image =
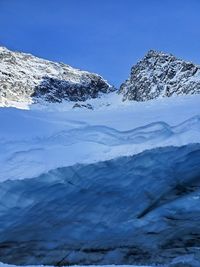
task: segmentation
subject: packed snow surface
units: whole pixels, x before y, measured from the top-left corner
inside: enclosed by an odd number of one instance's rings
[[[45,107],[38,106],[32,107],[28,110],[12,108],[0,108],[0,118],[1,122],[0,139],[0,180],[31,178],[55,168],[65,166],[71,166],[77,163],[92,163],[107,160],[121,156],[126,156],[136,154],[147,149],[172,145],[176,146],[180,146],[191,143],[200,143],[200,110],[199,106],[200,100],[200,95],[183,96],[159,99],[151,101],[138,103],[133,101],[125,103],[121,101],[121,96],[111,93],[109,96],[87,101],[94,109],[80,108],[72,109],[72,104],[68,102],[61,104],[50,104]]]

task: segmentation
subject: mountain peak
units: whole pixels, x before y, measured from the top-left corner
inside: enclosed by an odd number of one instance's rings
[[[156,57],[175,57],[170,53],[164,53],[166,52],[151,49],[151,50],[148,51],[145,57],[147,58]]]
[[[129,79],[124,82],[121,86],[119,91],[123,96],[123,100],[127,100],[144,101],[149,100],[160,97],[169,97],[173,95],[177,95],[190,94],[200,93],[200,66],[194,64],[190,62],[182,60],[177,58],[171,54],[160,52],[154,50],[150,50],[145,56],[145,57],[132,67],[131,72]]]
[[[6,47],[0,46],[0,53],[1,53],[6,50],[8,50]]]
[[[63,100],[76,101],[84,101],[90,98],[97,98],[102,93],[108,93],[113,90],[113,87],[108,84],[100,75],[77,69],[65,64],[53,62],[33,56],[33,55],[24,53],[11,51],[4,47],[0,47],[0,103],[8,103],[13,101],[35,103],[43,101],[50,102],[62,102]]]

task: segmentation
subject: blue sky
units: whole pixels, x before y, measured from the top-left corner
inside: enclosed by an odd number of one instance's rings
[[[172,53],[179,57],[200,63],[200,0],[78,0],[0,0],[0,44],[11,49],[27,52],[51,60],[60,61],[81,69],[99,73],[111,83],[118,86],[129,75],[131,66],[137,62],[149,49],[154,49]]]

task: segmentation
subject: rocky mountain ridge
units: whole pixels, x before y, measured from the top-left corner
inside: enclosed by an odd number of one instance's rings
[[[132,67],[130,76],[120,87],[119,91],[123,96],[123,100],[147,101],[153,99],[160,97],[169,97],[175,95],[195,94],[200,93],[200,66],[194,64],[177,58],[173,55],[155,51],[151,49],[144,58]]]
[[[170,97],[176,95],[196,94],[200,93],[200,66],[194,64],[177,58],[173,55],[151,50],[147,53],[145,57],[132,67],[130,76],[120,87],[118,91],[104,79],[100,75],[77,69],[65,64],[53,62],[33,56],[33,55],[24,53],[11,51],[4,47],[0,47],[0,104],[4,106],[10,106],[10,102],[43,103],[49,103],[61,102],[64,100],[77,102],[99,97],[103,94],[106,95],[111,92],[115,91],[119,93],[124,101],[128,100],[139,101],[145,101],[161,97]],[[78,103],[73,107],[84,107],[88,108],[88,105]]]
[[[100,76],[96,74],[76,69],[62,63],[57,63],[42,59],[39,58],[32,55],[19,52],[14,52],[0,46],[0,102],[18,101],[25,102],[32,102],[34,103],[43,100],[49,102],[62,102],[62,100],[79,101],[85,101],[86,99],[98,97],[100,93],[108,93],[114,89]]]

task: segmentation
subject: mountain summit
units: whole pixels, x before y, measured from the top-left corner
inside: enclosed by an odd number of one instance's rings
[[[194,64],[177,58],[173,55],[155,51],[151,49],[144,58],[132,67],[130,77],[121,85],[120,89],[120,93],[123,94],[123,100],[127,100],[144,101],[149,100],[160,97],[169,97],[173,95],[177,95],[192,94],[200,93],[200,66]]]
[[[47,60],[41,59],[29,54],[11,51],[4,47],[0,47],[0,102],[18,101],[21,102],[38,102],[42,100],[49,102],[62,102],[62,100],[79,101],[85,101],[86,99],[98,97],[100,93],[108,93],[114,89],[100,76],[96,74],[76,69],[62,63],[55,63]]]

